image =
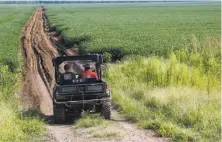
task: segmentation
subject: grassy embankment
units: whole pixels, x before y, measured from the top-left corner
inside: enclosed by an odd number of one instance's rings
[[[19,55],[19,40],[22,30],[22,29],[33,12],[35,8],[26,6],[19,6],[19,9],[17,11],[16,6],[10,6],[0,5],[0,44],[1,42],[0,55],[0,129],[0,142],[13,141],[25,141],[29,139],[33,135],[40,134],[43,132],[43,128],[40,119],[32,117],[29,113],[24,114],[20,112],[20,104],[18,100],[19,96],[17,95],[23,95],[18,92],[20,86],[20,82],[21,62],[22,62],[21,55]]]
[[[113,5],[87,5],[48,7],[48,15],[52,27],[55,26],[57,31],[67,38],[63,41],[67,44],[88,52],[106,52],[111,53],[113,60],[120,59],[125,55],[131,56],[116,64],[111,64],[105,73],[105,77],[112,87],[113,95],[113,102],[117,107],[128,119],[137,123],[144,128],[156,130],[160,135],[169,137],[176,141],[220,141],[221,137],[220,120],[220,67],[221,63],[220,46],[220,8],[219,4],[208,4],[166,5]],[[146,57],[138,57],[142,55]]]

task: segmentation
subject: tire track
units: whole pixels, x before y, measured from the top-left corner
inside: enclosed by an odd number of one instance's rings
[[[30,107],[35,107],[39,106],[41,111],[44,115],[52,115],[52,99],[51,101],[53,83],[54,81],[54,72],[52,62],[52,57],[58,55],[58,53],[55,47],[51,44],[47,37],[46,33],[44,32],[43,19],[43,12],[41,7],[37,8],[35,13],[30,20],[26,26],[25,29],[23,40],[23,47],[25,55],[24,56],[26,62],[25,63],[25,73],[26,71],[25,79],[23,101],[24,105]]]
[[[24,75],[25,73],[24,80],[23,95],[22,97],[23,105],[27,107],[27,108],[40,107],[41,113],[47,116],[52,116],[53,112],[52,99],[51,100],[52,94],[52,90],[54,81],[54,70],[52,62],[52,57],[59,55],[55,45],[51,42],[50,38],[45,31],[45,25],[44,10],[39,7],[31,18],[25,28],[24,36],[21,39],[21,44],[23,48],[24,60],[25,64]],[[85,141],[85,139],[77,136],[71,128],[72,125],[58,125],[50,124],[46,126],[48,134],[45,141],[42,137],[40,141],[61,142]]]

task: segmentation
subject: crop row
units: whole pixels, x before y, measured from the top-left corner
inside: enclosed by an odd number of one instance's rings
[[[47,12],[51,26],[52,27],[56,27],[59,32],[66,38],[74,41],[72,46],[81,48],[88,52],[110,52],[114,49],[118,49],[124,54],[133,54],[149,56],[149,55],[168,56],[172,50],[178,50],[184,48],[188,49],[193,48],[193,41],[194,39],[201,43],[205,41],[207,38],[216,39],[220,39],[220,4],[210,5],[170,5],[166,6],[160,5],[153,5],[145,4],[143,5],[87,5],[53,6],[47,6],[48,11]],[[84,39],[80,42],[74,42],[80,38]]]

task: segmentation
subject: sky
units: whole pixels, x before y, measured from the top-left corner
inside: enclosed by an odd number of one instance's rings
[[[64,0],[67,1],[150,1],[148,0]],[[61,0],[0,0],[1,1],[63,1]],[[219,0],[180,0],[183,1],[210,1],[208,2],[213,1],[221,1]],[[149,0],[152,1],[180,1],[178,0]]]

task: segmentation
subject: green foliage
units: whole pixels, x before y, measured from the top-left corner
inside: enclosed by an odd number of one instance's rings
[[[14,99],[14,95],[13,94],[15,90],[18,86],[17,87],[18,75],[9,71],[9,67],[6,65],[2,65],[4,66],[0,66],[0,91],[1,89],[0,94],[0,100],[9,101]]]
[[[111,59],[112,55],[110,53],[106,52],[104,53],[105,61],[109,63],[110,61],[111,63]]]
[[[95,114],[85,113],[80,120],[76,122],[76,123],[73,127],[74,129],[83,128],[95,127],[101,125],[108,125],[109,123],[103,119],[97,114]]]
[[[38,118],[32,118],[32,119],[21,117],[18,112],[15,111],[15,108],[12,107],[11,104],[5,103],[2,101],[0,103],[0,127],[2,128],[0,131],[0,142],[11,141],[24,141],[32,135],[37,135],[43,133],[44,129],[42,126],[43,125],[42,122],[40,122]]]
[[[97,138],[109,138],[107,139],[112,138],[121,138],[122,136],[117,132],[111,131],[107,131],[101,132],[102,131],[92,134],[92,136],[90,137]]]
[[[105,76],[112,81],[116,81],[112,79],[118,78],[122,78],[123,82],[127,82],[132,88],[139,82],[146,84],[150,87],[166,87],[171,85],[176,86],[185,86],[194,87],[207,90],[211,92],[215,90],[220,88],[220,79],[216,75],[221,71],[217,69],[211,72],[205,73],[202,68],[198,68],[198,66],[189,67],[189,66],[183,63],[179,63],[174,53],[172,53],[168,60],[163,61],[157,57],[151,57],[147,59],[135,58],[129,60],[124,62],[124,65],[116,65],[117,67],[111,67]],[[123,74],[119,74],[114,77],[115,72],[120,72]],[[215,66],[218,65],[215,61]],[[124,83],[122,87],[125,87]]]
[[[20,105],[17,97],[16,96],[17,89],[19,89],[19,74],[21,63],[20,65],[19,46],[19,40],[21,33],[22,29],[31,15],[34,9],[33,7],[27,6],[19,6],[19,9],[15,8],[15,6],[6,6],[0,5],[0,37],[1,41],[0,42],[1,46],[0,51],[0,107],[0,142],[13,141],[28,141],[31,136],[41,134],[44,130],[43,125],[41,121],[38,117],[32,117],[26,116],[19,112]]]
[[[18,11],[15,5],[8,6],[0,5],[0,37],[1,41],[0,42],[1,46],[0,51],[0,63],[6,65],[8,65],[9,69],[14,72],[18,70],[20,65],[19,60],[19,55],[18,57],[19,51],[19,44],[21,32],[28,19],[32,13],[34,9],[34,7],[28,6],[19,6],[19,7]]]
[[[169,137],[176,141],[219,141],[221,132],[220,127],[220,78],[217,78],[217,74],[205,73],[202,68],[192,67],[178,61],[176,55],[172,53],[167,61],[157,57],[151,57],[147,58],[139,57],[130,58],[121,63],[109,66],[105,74],[105,79],[109,82],[113,92],[113,102],[128,120],[138,123],[141,127],[156,130],[160,135]]]
[[[15,95],[15,91],[18,87],[18,83],[19,77],[18,79],[18,74],[10,72],[9,68],[5,65],[6,66],[0,66],[0,82],[1,80],[0,87],[0,127],[4,129],[0,129],[0,142],[11,141],[26,141],[32,135],[37,135],[43,133],[44,130],[43,125],[39,117],[31,117],[27,115],[22,115],[22,113],[19,113],[19,107],[17,99]]]
[[[187,141],[191,142],[194,141],[198,141],[199,138],[201,138],[192,131],[188,129],[184,129],[179,127],[174,124],[173,124],[170,122],[163,122],[156,120],[152,121],[145,121],[140,123],[141,126],[147,129],[153,129],[158,131],[162,136],[166,136],[171,138],[175,141],[182,142]]]

